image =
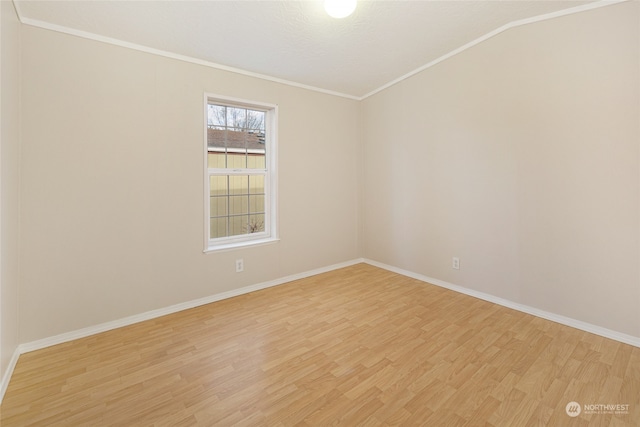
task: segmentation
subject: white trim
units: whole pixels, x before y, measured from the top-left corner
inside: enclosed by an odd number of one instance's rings
[[[235,73],[304,89],[340,97],[361,101],[398,83],[470,48],[490,38],[511,28],[595,9],[629,1],[631,0],[602,0],[542,15],[510,22],[410,72],[381,86],[362,96],[353,95],[303,84],[280,78],[248,71],[212,62],[132,43],[117,39],[24,17],[19,9],[18,2],[12,0],[20,22],[24,24],[118,46],[177,60]]]
[[[509,29],[529,24],[543,21],[598,8],[629,1],[630,0],[602,0],[596,2],[570,8],[542,15],[510,22],[448,53],[374,90],[359,98],[359,100],[363,100],[417,74],[442,62],[466,50],[491,38]]]
[[[637,347],[640,347],[640,338],[614,331],[584,322],[544,311],[487,294],[469,289],[446,282],[365,258],[359,258],[295,274],[198,299],[185,302],[85,328],[34,341],[22,344],[16,348],[0,384],[0,404],[20,355],[30,352],[126,326],[233,297],[279,285],[361,263],[364,263],[454,291],[555,322]]]
[[[1,188],[2,188],[1,182],[2,172],[1,164],[3,148],[2,131],[4,123],[2,112],[2,95],[3,91],[2,82],[2,68],[0,65],[0,244],[1,246],[3,232],[2,223],[3,209]],[[6,388],[4,379],[7,373],[11,369],[7,369],[4,374],[0,386],[0,402],[2,401],[3,391]],[[0,359],[2,355],[2,310],[0,305]],[[3,287],[2,276],[3,266],[2,259],[0,256],[0,295],[2,294]],[[2,44],[2,4],[0,4],[0,47]],[[0,64],[1,66],[2,59],[0,55]]]
[[[1,245],[3,232],[2,221],[3,206],[2,199],[1,184],[2,170],[1,166],[3,146],[2,143],[2,130],[4,123],[2,112],[2,95],[3,91],[2,82],[2,67],[0,66],[0,243]],[[13,372],[8,366],[2,377],[2,381],[0,384],[0,402],[1,402],[9,380],[5,380],[5,378],[10,378],[10,375],[7,377],[7,372]],[[0,359],[2,355],[2,310],[0,306]],[[3,287],[2,276],[3,266],[2,259],[0,256],[0,295],[2,294]],[[2,4],[0,4],[0,46],[2,46]],[[0,65],[2,61],[0,56]]]
[[[246,154],[244,153],[253,154],[264,154],[266,150],[264,149],[244,149],[232,148],[212,147],[208,147],[208,152],[219,153],[229,153]]]
[[[203,218],[203,236],[204,240],[203,247],[204,247],[203,251],[206,253],[209,246],[209,228],[210,208],[209,203],[206,202],[210,196],[209,184],[208,165],[208,128],[206,127],[208,122],[208,97],[207,93],[204,93],[204,101],[205,107],[203,110],[203,114],[205,126],[205,130],[203,133],[203,143],[205,148],[205,152],[203,158],[203,169],[204,173],[203,190],[204,211]]]
[[[18,348],[20,354],[26,353],[100,333],[152,319],[237,296],[280,285],[293,281],[328,272],[364,262],[363,258],[352,260],[323,267],[248,286],[181,303],[116,320],[38,340],[22,344]]]
[[[359,97],[352,95],[308,85],[280,78],[241,69],[175,53],[149,47],[117,39],[58,25],[38,20],[23,17],[20,14],[20,20],[23,24],[71,35],[83,38],[139,51],[159,56],[199,65],[269,81],[299,88],[336,96],[355,100],[359,100]]]
[[[116,320],[19,345],[16,353],[22,354],[126,326],[226,299],[324,273],[351,266],[360,263],[364,263],[460,293],[555,322],[637,347],[640,347],[640,338],[567,317],[514,302],[482,292],[477,291],[423,275],[365,258],[358,258],[352,260],[323,267],[244,287],[181,303]],[[15,355],[7,372],[12,371],[15,364]]]
[[[202,253],[208,254],[228,251],[236,249],[240,249],[250,247],[267,245],[279,242],[280,239],[272,237],[267,237],[269,238],[259,239],[243,240],[235,242],[231,242],[214,246],[209,247],[204,249]]]
[[[0,383],[0,404],[1,404],[9,384],[11,378],[17,363],[20,355],[24,352],[21,351],[21,347],[20,345],[15,349]]]
[[[614,340],[640,348],[640,337],[633,336],[578,320],[542,310],[498,297],[482,292],[470,289],[426,276],[369,259],[364,259],[364,262],[371,265],[434,285],[512,309],[567,326]]]

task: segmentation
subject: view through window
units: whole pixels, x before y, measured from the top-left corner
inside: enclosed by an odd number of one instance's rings
[[[231,104],[214,99],[207,98],[207,155],[209,220],[208,229],[209,247],[219,245],[267,238],[271,236],[270,185],[272,171],[268,160],[273,137],[271,130],[271,111],[263,107]]]

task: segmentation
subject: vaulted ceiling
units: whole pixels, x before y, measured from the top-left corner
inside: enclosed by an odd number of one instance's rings
[[[237,70],[360,99],[421,68],[448,55],[469,44],[516,25],[530,22],[541,16],[554,16],[567,9],[580,10],[594,6],[592,2],[567,0],[467,1],[450,0],[438,1],[359,0],[355,14],[343,19],[330,18],[324,11],[321,0],[291,1],[53,1],[13,0],[23,23],[144,49],[154,49],[170,55],[187,57],[216,67]]]

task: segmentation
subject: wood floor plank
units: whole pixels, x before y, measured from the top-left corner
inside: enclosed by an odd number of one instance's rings
[[[0,410],[1,426],[359,426],[621,426],[640,426],[640,349],[483,301],[365,264],[341,269],[21,355]],[[628,410],[618,413],[586,410],[590,404],[628,404]],[[577,418],[567,416],[566,405],[575,400],[585,408]]]

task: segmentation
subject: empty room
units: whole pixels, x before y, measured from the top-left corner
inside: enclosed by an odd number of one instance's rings
[[[640,426],[640,1],[549,0],[488,1],[318,0],[296,1],[63,1],[1,0],[0,5],[0,423],[5,426]]]

